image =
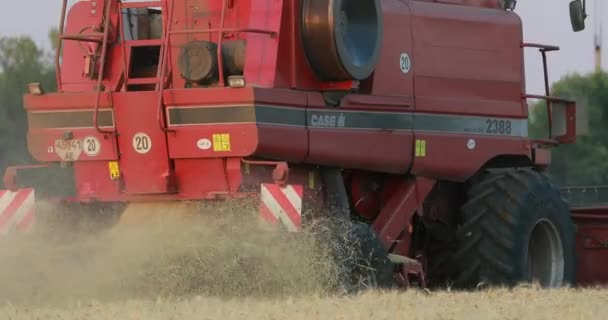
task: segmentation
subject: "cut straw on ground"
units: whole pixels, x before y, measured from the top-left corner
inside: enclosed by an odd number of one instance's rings
[[[386,292],[371,291],[355,296],[343,296],[336,287],[340,268],[328,257],[327,246],[320,245],[312,233],[292,234],[281,232],[269,232],[258,223],[255,207],[222,204],[202,208],[199,204],[173,203],[169,204],[143,204],[130,207],[119,226],[98,234],[89,230],[78,234],[50,223],[39,227],[40,233],[27,239],[11,239],[0,242],[0,319],[7,319],[321,319],[485,319],[604,319],[608,313],[608,290],[540,290],[534,287],[511,290],[487,290],[470,293],[442,291],[430,292],[417,290]]]

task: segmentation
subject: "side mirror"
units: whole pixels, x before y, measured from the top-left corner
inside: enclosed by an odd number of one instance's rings
[[[585,29],[585,20],[587,16],[585,6],[581,0],[574,0],[570,2],[570,18],[572,26],[573,32],[577,32],[581,31]]]

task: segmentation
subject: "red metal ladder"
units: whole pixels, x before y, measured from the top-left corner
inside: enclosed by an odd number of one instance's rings
[[[167,76],[166,71],[169,49],[168,51],[170,40],[169,27],[173,14],[173,6],[169,5],[169,1],[164,0],[162,1],[120,3],[120,13],[124,9],[130,9],[156,7],[161,7],[163,12],[162,25],[163,31],[160,39],[124,41],[122,54],[123,58],[123,67],[124,89],[128,90],[129,85],[137,85],[154,84],[158,95],[157,109],[157,119],[161,130],[166,133],[172,131],[167,129],[164,123],[163,110],[163,90],[165,89]],[[155,77],[139,78],[131,78],[129,71],[130,59],[127,58],[134,47],[141,47],[143,46],[159,46],[160,51],[157,72]],[[120,19],[120,25],[124,25],[122,13]]]

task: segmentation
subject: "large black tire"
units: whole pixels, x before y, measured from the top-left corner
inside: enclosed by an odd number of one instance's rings
[[[532,169],[509,169],[488,172],[472,183],[467,195],[467,200],[461,209],[461,222],[457,234],[459,248],[456,254],[457,274],[455,285],[461,288],[473,288],[482,284],[494,286],[512,286],[522,283],[537,282],[543,287],[557,287],[574,284],[575,278],[575,228],[570,217],[569,207],[561,198],[559,192],[544,176]]]

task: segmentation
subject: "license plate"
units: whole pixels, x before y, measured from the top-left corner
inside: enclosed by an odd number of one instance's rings
[[[82,141],[75,139],[71,139],[67,140],[55,140],[55,152],[59,157],[63,161],[74,161],[78,160],[82,152]]]

